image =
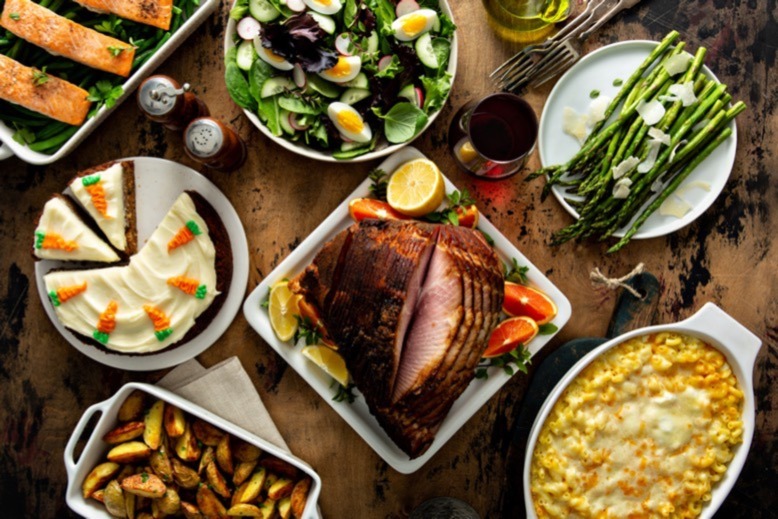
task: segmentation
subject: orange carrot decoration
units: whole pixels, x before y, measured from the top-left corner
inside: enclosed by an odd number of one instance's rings
[[[198,280],[181,275],[169,278],[167,281],[168,284],[177,288],[187,294],[192,295],[199,299],[203,299],[207,293],[207,289],[206,285],[200,285]]]
[[[79,247],[78,246],[77,242],[64,239],[62,236],[57,233],[52,232],[44,233],[36,230],[35,235],[36,240],[35,243],[35,249],[54,249],[63,250],[67,252],[71,252]]]
[[[196,223],[192,219],[182,226],[173,238],[168,242],[168,252],[169,252],[192,241],[196,236],[202,234],[202,231]]]
[[[55,291],[53,290],[49,292],[49,296],[54,306],[59,306],[74,297],[86,291],[88,283],[84,282],[80,285],[72,285],[59,288]]]
[[[105,310],[100,314],[97,326],[93,333],[95,339],[103,344],[107,344],[110,333],[115,329],[116,323],[116,312],[118,308],[118,304],[114,301],[110,301]]]
[[[109,219],[107,212],[107,203],[106,194],[101,179],[100,175],[92,175],[82,178],[82,183],[88,193],[90,194],[92,203],[100,214]]]
[[[143,308],[153,323],[155,331],[155,335],[160,342],[165,340],[168,336],[172,334],[173,330],[170,326],[170,321],[168,316],[159,308],[149,304],[145,304]]]

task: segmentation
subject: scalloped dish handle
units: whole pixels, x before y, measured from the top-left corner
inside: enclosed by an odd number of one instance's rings
[[[14,154],[10,147],[6,144],[0,141],[0,160],[4,160],[14,156]]]
[[[734,356],[738,359],[744,368],[748,368],[750,375],[753,370],[758,353],[762,345],[762,341],[755,335],[714,303],[708,302],[692,316],[678,324],[688,327],[694,331],[710,335],[729,348]]]
[[[69,478],[72,478],[77,467],[77,462],[74,458],[74,451],[79,439],[90,420],[97,412],[104,413],[110,402],[106,401],[91,405],[84,413],[75,427],[66,445],[64,453],[64,459]]]

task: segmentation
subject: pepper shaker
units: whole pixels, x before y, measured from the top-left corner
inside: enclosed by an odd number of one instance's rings
[[[182,85],[172,78],[164,75],[156,75],[148,78],[142,83],[138,91],[137,98],[139,108],[150,120],[160,123],[170,130],[179,131],[184,129],[190,122],[196,118],[210,115],[207,105],[193,93],[189,91],[189,84],[185,83]]]

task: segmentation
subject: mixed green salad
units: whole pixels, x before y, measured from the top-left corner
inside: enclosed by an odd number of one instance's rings
[[[0,53],[41,71],[39,81],[46,82],[49,74],[75,84],[89,92],[89,100],[94,102],[87,118],[93,118],[103,106],[111,109],[124,92],[122,85],[126,82],[126,78],[91,68],[63,57],[50,54],[45,50],[23,40],[7,30],[0,28]],[[113,14],[96,13],[69,0],[39,0],[39,5],[82,25],[136,46],[132,69],[133,73],[154,55],[198,8],[201,0],[174,0],[171,28],[167,31],[121,18]],[[16,142],[28,146],[32,151],[48,154],[55,154],[80,128],[50,118],[17,105],[0,100],[0,120],[15,131],[13,137]]]
[[[233,47],[226,54],[225,80],[231,97],[240,106],[256,114],[273,135],[332,154],[336,159],[349,159],[375,150],[378,145],[406,143],[423,129],[430,116],[441,109],[451,88],[451,74],[447,72],[455,25],[440,8],[439,0],[312,0],[236,0],[229,16],[238,22]]]

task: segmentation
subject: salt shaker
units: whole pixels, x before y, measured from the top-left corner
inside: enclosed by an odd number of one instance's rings
[[[235,131],[222,123],[210,117],[200,117],[191,122],[184,132],[185,151],[189,157],[211,168],[227,172],[237,169],[245,162],[247,153],[245,144]]]

